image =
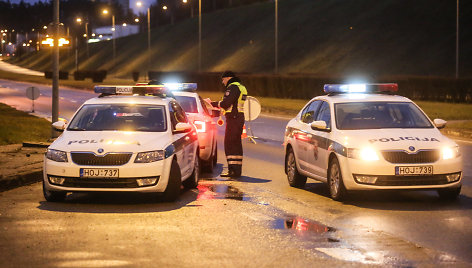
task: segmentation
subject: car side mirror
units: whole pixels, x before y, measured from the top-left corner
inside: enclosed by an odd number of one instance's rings
[[[434,119],[433,122],[435,126],[439,129],[441,129],[445,127],[447,123],[448,122],[442,119]]]
[[[192,130],[192,125],[191,125],[188,123],[177,123],[173,132],[174,133],[184,133],[188,132]]]
[[[212,111],[212,117],[219,117],[221,115],[221,111],[216,109],[215,109],[213,110]]]
[[[311,124],[311,128],[314,130],[326,131],[329,132],[330,130],[327,126],[326,122],[324,121],[313,121]]]
[[[56,131],[63,132],[65,128],[66,124],[66,122],[62,121],[58,121],[53,123],[52,122],[52,126]]]

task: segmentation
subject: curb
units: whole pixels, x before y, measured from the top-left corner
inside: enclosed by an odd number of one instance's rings
[[[43,172],[41,167],[41,169],[40,170],[36,170],[29,172],[21,174],[14,175],[9,177],[3,178],[0,181],[0,192],[1,192],[9,190],[41,181]]]

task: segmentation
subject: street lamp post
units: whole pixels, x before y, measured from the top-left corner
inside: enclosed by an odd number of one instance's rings
[[[457,0],[456,9],[456,67],[455,78],[458,79],[459,77],[459,0]]]
[[[88,31],[88,21],[84,21],[85,31],[84,36],[86,40],[86,55],[88,59],[89,57],[89,47],[88,42],[89,38]],[[82,22],[82,18],[78,18],[76,19],[77,23],[81,24]]]
[[[275,64],[274,71],[276,75],[278,72],[278,0],[275,0],[275,37],[274,44],[275,56],[274,54],[275,60]]]
[[[52,74],[52,122],[58,121],[59,115],[59,55],[59,45],[58,41],[59,37],[59,0],[53,0],[53,15],[54,19],[53,24],[53,41],[54,47],[53,45]],[[54,138],[58,136],[58,132],[51,128],[51,137]]]
[[[198,71],[201,72],[201,68],[202,54],[202,23],[201,10],[202,12],[201,0],[199,0],[199,10],[198,29],[199,34],[198,41]]]
[[[151,59],[151,37],[150,18],[150,9],[148,6],[147,11],[147,29],[148,47],[148,52],[147,63],[147,67],[148,71],[150,71]],[[135,4],[139,7],[143,6],[142,5],[142,2],[138,2]]]
[[[112,69],[115,65],[116,52],[115,35],[115,17],[113,13],[112,15],[112,42],[113,52],[113,56]],[[107,9],[105,9],[101,12],[105,15],[109,13]]]

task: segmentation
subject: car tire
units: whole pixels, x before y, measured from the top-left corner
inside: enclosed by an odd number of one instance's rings
[[[440,198],[440,199],[444,200],[448,200],[451,201],[456,200],[459,195],[460,195],[461,187],[456,187],[458,188],[448,188],[438,189],[437,191]]]
[[[182,185],[186,188],[192,189],[193,188],[197,188],[199,179],[200,179],[200,160],[198,151],[197,151],[195,159],[194,169],[190,177],[186,179],[186,180],[182,182]]]
[[[165,190],[162,195],[162,200],[167,202],[171,202],[176,200],[179,196],[180,195],[181,181],[181,175],[180,168],[175,158],[172,161],[169,177],[168,183]]]
[[[216,165],[217,159],[217,155],[216,140],[215,143],[213,151],[211,155],[207,161],[202,161],[203,163],[202,170],[209,173],[213,173],[214,168]]]
[[[333,200],[340,201],[341,201],[345,199],[347,195],[347,191],[344,186],[342,174],[338,159],[335,157],[333,157],[330,162],[328,170],[328,185],[330,196]]]
[[[43,194],[45,199],[49,202],[61,202],[65,200],[67,192],[59,191],[50,191],[46,189],[44,179],[43,182]]]
[[[285,159],[285,164],[288,182],[291,187],[302,188],[306,185],[307,177],[300,174],[297,167],[295,155],[293,149],[290,148]]]

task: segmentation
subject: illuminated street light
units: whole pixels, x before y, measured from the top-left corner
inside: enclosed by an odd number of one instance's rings
[[[163,8],[163,10],[167,10],[169,8],[165,5],[161,8]]]
[[[43,29],[47,29],[47,26],[43,26]]]
[[[76,21],[76,22],[81,23],[82,21],[82,19],[81,18],[77,18]]]
[[[112,66],[114,67],[115,63],[116,53],[115,34],[115,17],[116,16],[112,15],[112,36],[113,54],[113,62]],[[110,12],[106,9],[105,9],[101,12],[106,15]]]
[[[122,26],[125,27],[128,25],[125,23],[123,23]]]
[[[150,21],[150,9],[148,6],[147,11],[147,27],[148,43],[148,47],[147,68],[149,72],[150,68],[151,62],[150,64],[151,58],[151,40]],[[136,3],[137,6],[141,8],[142,4],[140,1]],[[139,22],[139,20],[137,17],[134,21]]]
[[[135,4],[139,7],[143,6],[142,5],[142,2],[139,1]]]
[[[88,59],[89,57],[89,49],[88,42],[89,44],[88,33],[88,22],[86,22],[84,23],[85,29],[85,35],[84,33],[83,37],[86,38],[86,53]],[[80,24],[81,24],[83,20],[81,19],[83,18],[78,17],[77,19],[76,17],[76,22]]]

